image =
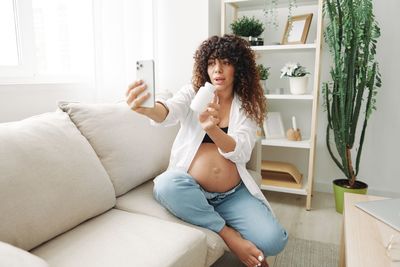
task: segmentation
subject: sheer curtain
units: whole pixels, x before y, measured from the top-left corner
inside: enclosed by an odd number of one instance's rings
[[[152,59],[154,54],[153,51],[154,30],[153,23],[153,0],[142,1],[138,0],[97,0],[93,2],[94,33],[95,47],[95,84],[96,90],[95,101],[100,102],[112,102],[123,100],[126,89],[129,83],[135,80],[136,72],[135,68],[136,60],[141,59]]]

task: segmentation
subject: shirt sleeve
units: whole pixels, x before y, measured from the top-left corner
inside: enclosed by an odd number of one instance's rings
[[[228,134],[235,140],[236,144],[234,151],[224,153],[219,147],[218,149],[220,154],[225,158],[235,163],[242,164],[246,164],[250,159],[253,148],[255,144],[256,139],[257,123],[244,115],[241,115],[245,118],[242,118],[241,122],[233,132]]]
[[[155,101],[162,103],[168,110],[168,114],[163,122],[159,123],[150,119],[151,125],[158,126],[170,126],[175,125],[186,117],[189,111],[191,101],[195,93],[193,89],[190,85],[186,85],[180,90],[171,98],[165,100],[161,98]]]

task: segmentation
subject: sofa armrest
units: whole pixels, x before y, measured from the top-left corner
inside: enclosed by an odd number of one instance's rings
[[[249,161],[246,166],[250,173],[253,177],[256,182],[260,187],[261,183],[261,151],[262,147],[261,142],[261,138],[257,138],[257,139],[252,152],[251,157]]]
[[[42,259],[26,251],[6,243],[0,241],[0,258],[1,266],[14,267],[48,267],[49,265]]]

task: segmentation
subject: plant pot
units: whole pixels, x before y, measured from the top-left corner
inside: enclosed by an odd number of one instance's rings
[[[239,36],[249,42],[251,46],[261,46],[265,43],[264,42],[263,38],[259,37],[247,36]]]
[[[306,93],[308,82],[308,76],[303,76],[301,77],[289,77],[290,89],[291,94],[297,95],[301,95]]]
[[[264,94],[267,94],[268,93],[267,84],[267,80],[260,80],[260,83],[262,88],[264,92]]]
[[[344,193],[346,192],[360,194],[365,194],[367,193],[368,185],[365,183],[360,181],[356,181],[354,187],[355,188],[349,188],[349,180],[347,179],[337,179],[333,181],[333,186],[335,197],[335,202],[336,210],[337,212],[342,214],[343,212]]]

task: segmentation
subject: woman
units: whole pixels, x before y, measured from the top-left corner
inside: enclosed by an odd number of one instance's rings
[[[148,98],[149,94],[142,94],[147,87],[140,80],[132,84],[127,90],[127,102],[131,109],[150,118],[154,124],[168,126],[180,123],[180,128],[172,148],[169,169],[155,179],[154,194],[155,198],[174,215],[188,222],[213,230],[221,236],[231,250],[247,266],[267,266],[264,255],[275,255],[283,249],[287,242],[287,233],[275,218],[269,205],[259,188],[246,169],[245,165],[249,160],[256,138],[257,125],[263,124],[266,102],[260,84],[254,54],[246,40],[232,35],[224,35],[223,37],[213,36],[203,42],[196,52],[192,85],[185,86],[170,99],[157,102],[154,108],[140,108],[141,103]],[[190,104],[199,89],[206,82],[212,83],[216,89],[214,99],[202,113],[198,114],[190,109]]]

